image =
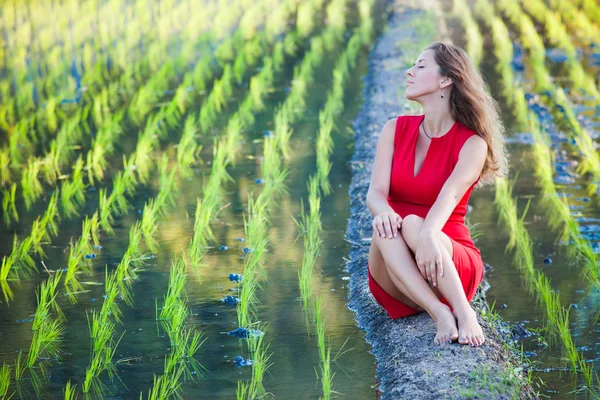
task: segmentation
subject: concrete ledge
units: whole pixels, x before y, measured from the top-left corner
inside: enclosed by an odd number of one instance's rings
[[[425,18],[424,10],[406,8],[402,1],[397,0],[390,3],[391,11],[388,21],[388,29],[379,37],[370,54],[368,74],[364,78],[364,106],[353,123],[356,134],[355,153],[352,159],[353,176],[349,191],[351,202],[351,213],[346,236],[352,244],[347,270],[351,275],[348,307],[355,312],[359,327],[366,332],[366,340],[372,345],[372,352],[377,360],[377,378],[383,399],[416,399],[479,398],[484,399],[537,398],[533,391],[514,350],[510,327],[491,318],[485,297],[486,280],[482,283],[472,303],[477,311],[487,340],[479,349],[457,344],[438,346],[433,344],[435,329],[433,321],[426,312],[393,321],[375,301],[368,288],[367,262],[372,217],[365,204],[374,154],[379,133],[387,120],[403,113],[397,93],[398,85],[404,85],[404,70],[397,65],[402,52],[397,45],[398,38],[417,34],[406,22],[416,18]]]

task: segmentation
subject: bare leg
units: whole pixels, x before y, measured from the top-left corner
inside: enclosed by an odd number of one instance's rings
[[[400,280],[392,280],[388,271],[388,267],[377,246],[375,236],[378,236],[375,232],[371,243],[369,255],[369,266],[370,272],[374,280],[392,297],[411,307],[420,311],[424,311],[424,309],[417,304],[415,302]]]
[[[459,337],[455,318],[449,307],[442,303],[430,287],[427,281],[422,277],[411,252],[401,235],[395,238],[383,238],[376,236],[374,241],[381,253],[388,267],[388,271],[391,278],[395,284],[397,280],[416,303],[426,310],[436,323],[437,331],[434,341],[437,344],[455,340]],[[464,291],[461,286],[459,291]]]
[[[476,313],[470,305],[466,297],[463,286],[451,256],[452,246],[450,239],[445,233],[439,231],[438,236],[440,250],[442,254],[443,276],[437,276],[438,287],[440,291],[452,307],[452,311],[458,320],[459,332],[459,343],[477,346],[481,345],[485,341],[483,332],[477,320]],[[402,230],[402,235],[407,245],[412,248],[416,248],[418,239],[418,235],[424,219],[413,215],[403,219]],[[418,297],[415,302],[420,303]],[[414,286],[406,285],[412,289]]]

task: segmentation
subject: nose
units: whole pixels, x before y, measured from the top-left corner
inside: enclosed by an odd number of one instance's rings
[[[412,76],[412,67],[410,67],[410,68],[406,70],[406,75],[408,76]]]

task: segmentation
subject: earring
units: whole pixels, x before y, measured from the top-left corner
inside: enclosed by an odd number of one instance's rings
[[[442,93],[441,98],[444,98],[444,95]]]

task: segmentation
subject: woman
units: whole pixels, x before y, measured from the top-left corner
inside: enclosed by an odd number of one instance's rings
[[[407,72],[406,99],[421,103],[424,115],[402,116],[388,121],[383,128],[378,142],[366,204],[373,215],[373,233],[368,264],[370,289],[377,301],[393,319],[425,311],[433,318],[437,328],[435,344],[458,342],[479,347],[485,339],[470,302],[483,277],[484,267],[479,250],[475,247],[464,221],[468,200],[475,185],[492,182],[495,176],[506,176],[508,165],[503,128],[497,103],[487,92],[483,79],[464,50],[449,44],[436,42],[425,49]]]

